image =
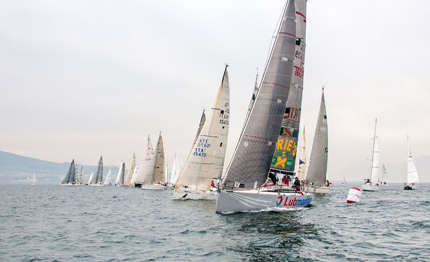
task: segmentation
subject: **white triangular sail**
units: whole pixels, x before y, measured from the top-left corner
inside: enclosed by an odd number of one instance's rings
[[[32,185],[36,185],[37,183],[36,177],[34,173],[33,172],[33,176]]]
[[[131,180],[133,176],[134,171],[136,166],[136,159],[135,154],[134,152],[132,162],[130,166],[130,170],[129,168],[127,175],[124,180],[124,185],[130,185]]]
[[[155,158],[152,143],[149,136],[148,135],[148,140],[145,152],[144,158],[142,159],[136,176],[133,175],[131,182],[132,185],[153,184],[155,180],[154,179],[154,166]]]
[[[111,185],[111,182],[112,172],[110,168],[109,171],[104,183],[104,185]]]
[[[388,183],[388,174],[384,163],[383,165],[382,174],[382,178],[381,182],[385,184]]]
[[[377,185],[379,181],[379,173],[380,175],[379,166],[379,140],[377,128],[377,120],[375,120],[375,127],[374,142],[372,159],[372,163],[371,180],[371,185]]]
[[[125,164],[122,160],[120,166],[120,167],[116,180],[115,185],[118,186],[122,186],[120,185],[124,184],[124,178],[125,168]]]
[[[88,184],[101,184],[103,180],[103,161],[102,156],[101,156],[98,163],[95,174],[94,175],[92,178],[91,182]]]
[[[301,149],[299,157],[299,158],[298,177],[300,181],[303,181],[305,179],[306,169],[306,160],[307,162],[306,155],[306,141],[305,132],[305,128],[303,128],[303,136],[302,140]]]
[[[94,172],[92,172],[89,179],[88,184],[90,184],[94,176]]]
[[[411,150],[409,142],[409,135],[408,138],[408,149],[407,176],[407,185],[409,185],[409,186],[416,183],[419,183],[418,173],[413,161]]]
[[[220,178],[223,170],[227,141],[229,125],[229,86],[227,66],[226,66],[218,92],[212,107],[197,140],[187,161],[182,171],[176,184],[176,189],[182,186],[194,190],[201,190],[205,191],[210,188],[212,178],[216,179]]]
[[[325,186],[327,178],[328,149],[328,130],[326,108],[325,104],[324,91],[324,87],[323,89],[318,117],[312,148],[311,152],[309,165],[308,172],[306,178],[306,184],[313,184],[314,186],[321,187]]]

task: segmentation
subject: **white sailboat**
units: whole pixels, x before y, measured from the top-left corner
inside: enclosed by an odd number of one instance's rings
[[[342,185],[346,185],[346,179],[344,174],[343,177]]]
[[[379,139],[377,131],[377,119],[375,119],[374,143],[373,146],[372,161],[371,178],[369,179],[365,179],[365,181],[361,188],[364,191],[379,191]]]
[[[306,168],[307,159],[306,158],[306,144],[305,131],[305,127],[303,130],[302,144],[301,147],[301,152],[299,158],[298,175],[299,181],[303,181],[305,180]]]
[[[167,189],[164,183],[165,170],[164,151],[163,142],[162,137],[160,132],[159,138],[157,144],[152,169],[148,169],[148,173],[145,174],[144,182],[141,187],[144,190],[163,190]]]
[[[110,168],[107,176],[105,180],[103,185],[105,186],[109,186],[111,185],[112,173]]]
[[[34,173],[33,174],[33,178],[31,186],[32,185],[36,185],[37,183],[36,177]]]
[[[74,160],[74,158],[71,163],[68,171],[61,184],[63,186],[72,186],[76,185],[76,168]]]
[[[83,168],[82,166],[78,177],[78,183],[76,184],[80,185],[84,185],[83,178]]]
[[[133,175],[132,180],[131,178],[130,186],[135,187],[142,187],[143,184],[151,184],[155,181],[151,181],[152,179],[154,168],[155,158],[152,143],[149,136],[148,137],[147,144],[145,152],[145,156],[141,161],[140,166],[136,175],[137,176]]]
[[[305,46],[305,28],[306,0],[290,1],[286,6],[271,54],[258,94],[238,142],[237,146],[222,184],[224,189],[217,194],[216,212],[237,212],[251,210],[258,210],[270,208],[282,208],[290,210],[309,205],[313,199],[313,194],[300,192],[289,193],[267,192],[260,192],[259,188],[266,182],[272,162],[277,144],[280,129],[288,103],[290,90],[296,88],[302,88],[292,80],[293,70],[295,75],[303,76],[304,58],[303,54]]]
[[[388,174],[386,170],[385,164],[383,164],[382,174],[381,185],[384,184],[382,185],[388,186]]]
[[[88,184],[88,186],[91,182],[93,178],[94,174],[94,172],[92,172],[89,179]]]
[[[102,156],[101,156],[98,163],[96,170],[96,171],[89,184],[87,185],[92,186],[103,186],[103,161]]]
[[[130,183],[134,173],[136,165],[136,157],[134,152],[132,162],[129,169],[127,174],[124,180],[123,186],[130,186]],[[125,172],[125,167],[124,170]]]
[[[308,172],[306,176],[306,182],[305,191],[309,192],[325,194],[323,193],[329,193],[330,189],[327,183],[328,179],[327,174],[328,152],[328,131],[327,118],[324,94],[324,89],[323,87],[320,107],[318,117],[312,148],[309,167]]]
[[[405,183],[404,188],[404,190],[414,190],[415,188],[415,184],[418,183],[419,183],[418,173],[413,161],[411,150],[409,142],[409,136],[407,137],[408,145],[408,149],[407,172],[407,183]]]
[[[203,125],[196,141],[193,145],[191,152],[179,177],[173,192],[173,199],[192,199],[196,200],[201,199],[212,200],[216,200],[216,190],[210,190],[212,179],[216,180],[221,178],[224,162],[227,144],[229,126],[230,96],[227,66],[226,65],[219,89],[212,107],[206,120]]]
[[[124,183],[125,165],[125,164],[122,160],[120,166],[120,168],[115,182],[115,186],[122,186]],[[129,172],[130,174],[130,171]]]

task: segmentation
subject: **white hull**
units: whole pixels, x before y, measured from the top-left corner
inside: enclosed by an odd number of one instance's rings
[[[172,199],[175,200],[216,200],[217,196],[217,192],[215,191],[190,191],[179,189],[174,189]]]
[[[325,194],[329,193],[330,189],[330,188],[325,186],[321,187],[311,186],[306,186],[304,191],[308,193],[312,193]]]
[[[101,184],[89,184],[89,186],[94,187],[101,187],[105,185]]]
[[[361,186],[361,189],[364,191],[379,191],[379,187],[378,185],[364,184]]]
[[[261,210],[269,208],[278,208],[294,210],[298,207],[304,207],[310,204],[314,195],[307,193],[303,194],[299,193],[283,193],[279,194],[275,192],[259,192],[256,190],[251,190],[249,191],[238,191],[234,192],[220,191],[217,196],[216,211],[217,213],[249,211],[256,210]]]
[[[61,186],[72,187],[73,186],[77,186],[77,184],[61,184]]]
[[[167,188],[168,187],[161,185],[157,184],[153,184],[151,185],[143,185],[141,186],[142,190],[166,190]]]

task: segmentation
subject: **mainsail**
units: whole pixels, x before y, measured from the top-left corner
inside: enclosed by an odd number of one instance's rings
[[[294,1],[290,0],[282,16],[283,18],[279,27],[276,40],[272,50],[258,94],[253,107],[239,141],[223,182],[224,186],[229,186],[233,183],[244,189],[250,189],[255,187],[259,187],[266,181],[272,160],[278,137],[279,131],[285,111],[290,89],[295,88],[295,85],[291,86],[291,78],[294,67],[294,57],[296,42],[296,21]]]
[[[78,177],[78,184],[82,185],[83,183],[83,168],[82,166]]]
[[[274,155],[272,161],[271,169],[283,171],[289,173],[294,173],[298,142],[301,110],[303,87],[304,68],[306,41],[306,0],[302,0],[300,1],[295,1],[296,33],[295,58],[294,61],[294,72],[291,79],[289,94],[278,138]]]
[[[306,178],[306,184],[312,184],[315,186],[320,187],[324,186],[327,178],[328,147],[328,133],[327,118],[325,102],[324,95],[324,88],[323,88],[318,118],[312,147],[309,165],[308,172]]]
[[[122,160],[121,163],[120,167],[116,180],[115,185],[118,186],[122,186],[120,185],[124,184],[125,165],[125,164]]]
[[[104,183],[104,185],[111,185],[111,182],[112,172],[110,168],[109,171]]]
[[[303,128],[303,133],[301,149],[299,160],[298,175],[299,180],[302,181],[305,179],[306,169],[306,143],[305,132],[305,128]]]
[[[165,178],[165,167],[164,163],[165,163],[163,142],[162,137],[160,132],[159,138],[157,144],[156,152],[155,156],[154,177],[155,182],[164,182]]]
[[[102,156],[101,156],[98,163],[96,171],[90,183],[91,184],[101,184],[103,180],[103,161]]]
[[[229,96],[229,86],[227,66],[226,66],[219,89],[212,107],[195,144],[194,144],[191,152],[176,184],[176,188],[183,186],[193,190],[200,190],[207,191],[210,187],[212,178],[220,178],[222,173],[224,162],[228,136],[230,107]]]
[[[414,183],[418,183],[419,181],[418,177],[418,173],[413,161],[411,150],[409,142],[409,135],[408,137],[408,150],[407,175],[407,184],[410,185]]]
[[[375,119],[375,125],[374,142],[372,158],[372,162],[371,179],[371,184],[374,185],[378,184],[379,178],[379,139],[377,129],[377,119]]]
[[[388,182],[388,175],[386,169],[385,164],[383,164],[382,175],[381,182],[386,183]]]
[[[124,180],[124,185],[130,185],[130,182],[133,176],[134,171],[136,164],[136,159],[135,154],[134,152],[132,162],[129,170],[128,171],[127,175]]]
[[[73,159],[71,163],[68,171],[61,184],[75,184],[76,182],[76,169],[74,159]]]
[[[154,157],[154,152],[152,144],[149,135],[147,145],[145,152],[145,157],[142,159],[136,176],[133,175],[131,182],[131,184],[135,185],[148,184],[152,184],[155,182],[153,174],[155,158]]]
[[[91,184],[91,182],[94,176],[94,172],[92,172],[89,179],[88,184]]]

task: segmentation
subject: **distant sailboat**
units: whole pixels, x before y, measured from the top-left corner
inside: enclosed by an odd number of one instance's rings
[[[145,155],[141,162],[139,166],[138,173],[132,177],[131,182],[131,186],[134,187],[141,187],[144,183],[148,183],[152,178],[153,174],[155,159],[152,143],[149,136],[148,137],[147,144],[145,152]],[[151,184],[154,182],[153,180]]]
[[[315,132],[311,154],[310,158],[310,162],[308,172],[306,178],[306,182],[305,191],[315,193],[329,193],[330,189],[327,183],[328,179],[327,174],[328,152],[328,132],[327,117],[324,94],[324,87],[322,91],[321,101],[317,123]]]
[[[90,181],[89,186],[103,186],[103,161],[102,157],[100,157],[95,174],[94,175],[92,178],[91,183]]]
[[[116,179],[115,186],[122,186],[124,183],[125,165],[125,164],[122,160],[121,163],[119,171]],[[130,174],[130,171],[129,172]]]
[[[306,169],[306,162],[307,164],[306,155],[306,141],[305,132],[305,128],[303,128],[303,133],[301,149],[299,160],[298,175],[299,181],[304,181],[305,177]]]
[[[132,162],[130,166],[130,169],[129,169],[126,177],[125,177],[123,185],[125,186],[129,186],[135,170],[136,164],[136,157],[134,152]]]
[[[343,177],[342,185],[346,185],[346,181],[345,176],[344,174]]]
[[[147,172],[145,173],[144,180],[142,186],[141,186],[143,190],[163,190],[167,189],[163,182],[165,174],[164,157],[164,150],[162,138],[161,133],[160,133],[155,152],[155,156],[153,157],[152,166],[148,166]]]
[[[104,183],[104,186],[110,186],[111,184],[111,182],[112,172],[110,168],[109,171]]]
[[[66,186],[74,186],[76,183],[76,168],[74,158],[71,163],[68,171],[61,184],[61,185]]]
[[[361,188],[364,191],[379,191],[379,139],[377,129],[377,119],[375,119],[375,123],[374,140],[372,156],[372,161],[371,178],[369,179],[365,179],[365,181]]]
[[[383,183],[386,187],[388,184],[388,173],[387,173],[385,165],[383,164],[382,175],[381,186]]]
[[[78,177],[78,183],[76,184],[80,185],[84,185],[83,178],[83,168],[82,166]]]
[[[36,177],[34,173],[33,174],[33,178],[31,186],[32,185],[36,185],[37,183]]]
[[[296,82],[292,81],[293,74],[303,76],[305,40],[305,28],[306,0],[288,1],[284,10],[277,34],[258,94],[240,137],[233,156],[223,181],[223,190],[217,194],[216,212],[237,212],[249,210],[258,210],[270,208],[293,208],[307,206],[312,202],[313,194],[299,192],[295,193],[260,192],[259,188],[266,182],[274,155],[282,123],[288,102],[290,90],[294,88],[301,88]]]
[[[415,188],[415,184],[418,183],[419,183],[418,173],[413,161],[411,150],[409,142],[409,136],[407,137],[408,145],[408,149],[407,154],[408,152],[407,169],[407,183],[405,183],[404,188],[404,190],[414,190]]]
[[[230,102],[230,91],[227,66],[226,65],[219,89],[212,107],[206,120],[201,130],[197,140],[193,145],[191,152],[176,184],[172,199],[182,199],[180,200],[191,199],[197,200],[202,199],[207,199],[216,200],[216,191],[211,189],[212,180],[216,180],[221,178],[225,157],[228,136],[229,124]]]
[[[88,186],[91,182],[94,176],[94,172],[92,172],[89,179],[88,184]]]

